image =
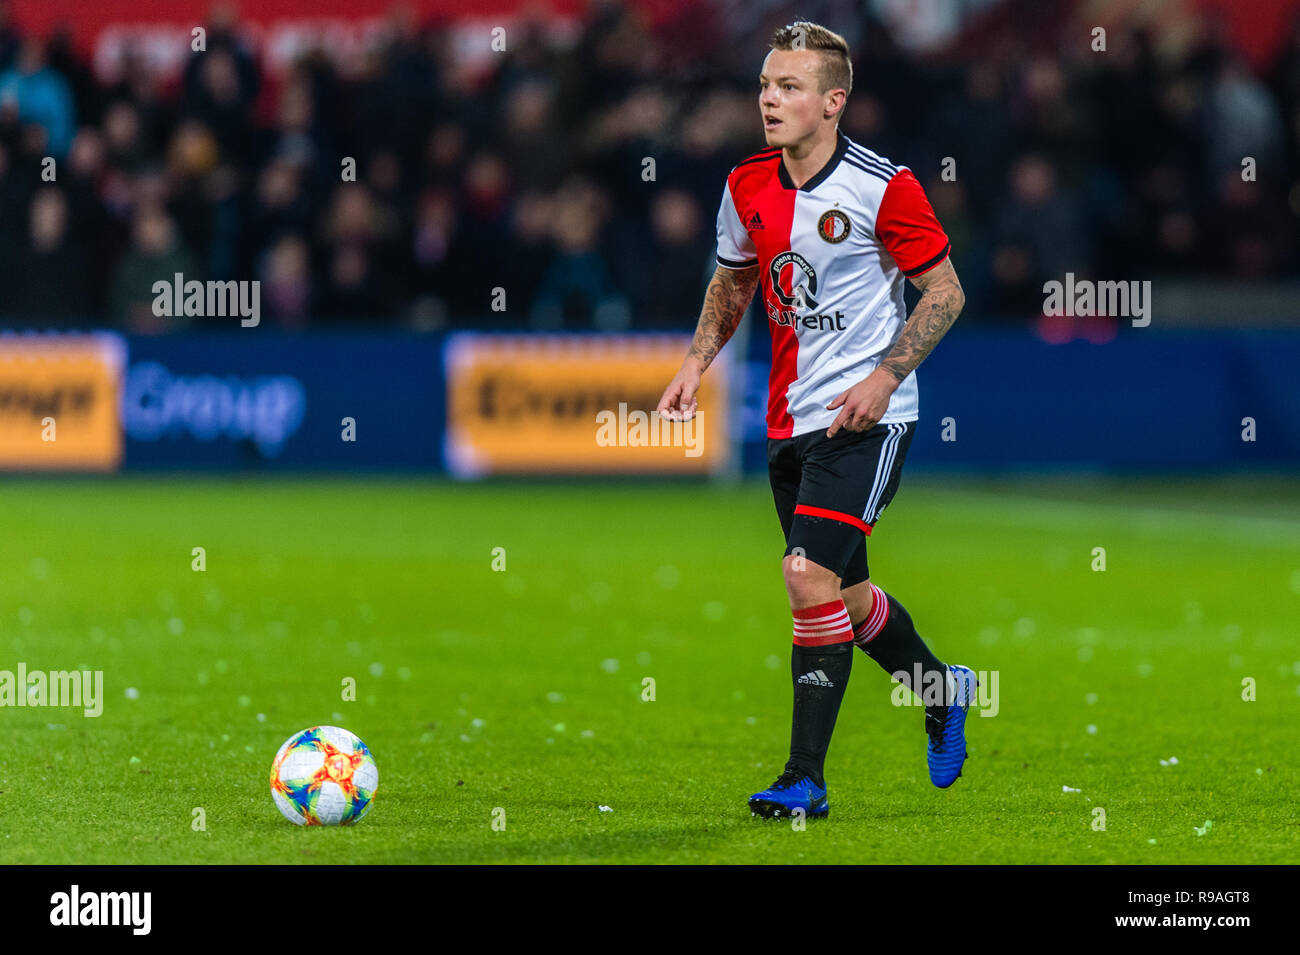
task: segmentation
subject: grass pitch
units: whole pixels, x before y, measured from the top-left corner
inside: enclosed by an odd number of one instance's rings
[[[425,481],[20,480],[0,484],[0,669],[102,669],[106,696],[102,717],[56,708],[0,708],[0,863],[815,862],[1237,863],[1293,861],[1300,856],[1294,753],[1300,711],[1300,488],[1280,482],[935,483],[909,477],[868,545],[874,579],[904,602],[940,658],[998,674],[998,715],[968,720],[971,760],[952,790],[934,790],[926,776],[921,708],[894,706],[888,676],[859,653],[827,764],[832,816],[803,830],[750,818],[744,799],[778,775],[788,746],[790,622],[781,581],[779,527],[765,486],[500,484],[461,486]],[[381,771],[372,811],[355,829],[298,829],[280,817],[267,790],[271,757],[290,734],[318,722],[345,725],[369,743]],[[204,547],[207,571],[192,570],[193,548]],[[356,702],[342,700],[346,677],[356,679]]]

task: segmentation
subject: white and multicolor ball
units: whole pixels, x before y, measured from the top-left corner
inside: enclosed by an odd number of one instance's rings
[[[296,734],[284,743],[276,755],[270,774],[271,793],[277,806],[286,818],[298,825],[352,825],[363,817],[370,805],[378,786],[377,764],[366,745],[348,730],[332,726],[316,726]]]

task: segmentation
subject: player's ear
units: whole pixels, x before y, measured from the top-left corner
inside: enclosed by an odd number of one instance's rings
[[[845,90],[841,89],[835,89],[827,92],[826,105],[824,111],[824,118],[829,119],[841,117],[845,106],[847,94]]]

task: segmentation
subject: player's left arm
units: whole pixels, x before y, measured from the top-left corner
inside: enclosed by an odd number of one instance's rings
[[[923,293],[894,345],[869,376],[840,395],[828,406],[828,410],[841,409],[828,431],[829,437],[842,428],[863,432],[874,426],[885,414],[894,391],[933,349],[956,320],[965,302],[964,293],[950,258],[945,258],[939,265],[909,280]]]
[[[898,385],[918,366],[944,336],[960,314],[965,302],[965,296],[950,257],[934,268],[909,280],[923,293],[899,337],[878,368],[890,374]]]
[[[871,373],[826,406],[829,411],[841,410],[826,432],[828,439],[843,427],[851,431],[865,431],[876,425],[888,410],[893,393],[930,353],[953,325],[967,301],[951,259],[945,259],[929,271],[911,278],[911,283],[920,289],[920,298],[892,348]]]

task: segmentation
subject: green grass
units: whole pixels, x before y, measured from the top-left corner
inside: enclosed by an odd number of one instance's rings
[[[743,799],[778,775],[789,737],[789,621],[780,574],[780,535],[766,488],[680,484],[452,484],[418,481],[10,481],[0,484],[0,669],[103,669],[106,707],[97,720],[68,709],[0,708],[0,863],[786,862],[1267,863],[1300,858],[1295,759],[1300,712],[1300,489],[1288,482],[932,482],[909,479],[869,545],[874,579],[901,599],[941,658],[998,673],[998,716],[969,720],[972,758],[954,788],[938,792],[926,779],[921,709],[891,705],[889,678],[859,654],[827,765],[833,815],[802,830],[750,819]],[[266,787],[271,756],[293,731],[334,721],[360,734],[377,756],[382,781],[372,811],[356,829],[299,830],[280,817]],[[191,571],[193,547],[206,548],[207,572]],[[341,700],[343,678],[357,679],[357,702]],[[1106,548],[1106,572],[1091,571],[1093,547]],[[1242,678],[1255,678],[1257,701],[1242,701]],[[494,547],[505,548],[506,572],[492,571]],[[1092,830],[1094,807],[1106,809],[1106,831]],[[644,677],[655,679],[656,700],[641,701]],[[206,832],[191,828],[194,807],[205,809]],[[491,828],[496,808],[505,810],[505,831]]]

